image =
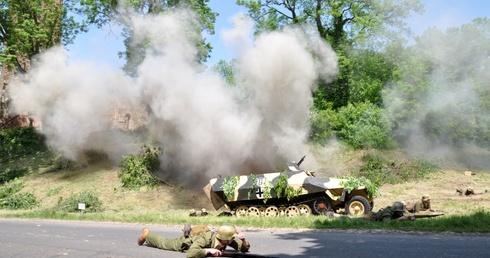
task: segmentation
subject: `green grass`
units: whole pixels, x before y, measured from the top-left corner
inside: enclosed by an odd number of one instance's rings
[[[27,218],[48,219],[71,220],[116,222],[154,224],[181,225],[186,223],[197,224],[219,225],[228,223],[236,225],[243,228],[273,228],[296,229],[306,229],[379,230],[379,229],[388,230],[435,232],[480,233],[490,233],[490,213],[482,210],[468,215],[441,216],[433,218],[424,218],[413,221],[395,221],[383,222],[367,221],[361,218],[330,218],[323,216],[295,217],[278,217],[274,218],[260,217],[224,217],[212,215],[196,217],[191,217],[183,215],[184,211],[173,211],[166,213],[157,214],[151,213],[145,214],[123,213],[104,214],[100,213],[87,213],[79,212],[71,213],[55,211],[27,211],[3,214],[0,214],[0,217],[11,218]]]

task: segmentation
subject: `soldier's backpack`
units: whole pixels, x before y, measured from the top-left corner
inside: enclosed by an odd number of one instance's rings
[[[201,224],[197,224],[199,225],[192,226],[191,230],[190,231],[190,235],[191,237],[195,237],[205,233],[211,231],[207,225]]]

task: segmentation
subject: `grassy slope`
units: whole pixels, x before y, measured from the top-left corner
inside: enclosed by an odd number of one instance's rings
[[[161,185],[153,189],[143,189],[139,191],[130,191],[122,188],[118,175],[118,168],[105,161],[79,169],[53,172],[42,172],[32,173],[24,179],[26,186],[22,191],[34,193],[42,202],[41,206],[29,212],[29,217],[43,217],[45,213],[53,208],[60,199],[65,199],[76,193],[90,190],[96,192],[104,206],[104,212],[95,215],[83,214],[76,214],[72,216],[60,215],[60,218],[77,219],[88,219],[151,223],[180,224],[188,220],[194,223],[203,222],[212,224],[227,221],[244,225],[249,224],[259,227],[268,225],[268,221],[231,218],[224,218],[216,223],[217,216],[209,216],[215,219],[192,218],[188,216],[189,209],[197,209],[206,208],[212,215],[216,215],[220,212],[213,209],[203,192],[196,192],[187,190],[182,186],[173,186]],[[490,193],[483,193],[490,188],[490,171],[474,171],[476,175],[468,176],[464,175],[464,171],[446,170],[431,175],[425,180],[394,185],[384,185],[380,188],[382,195],[375,199],[374,210],[390,205],[397,200],[402,200],[410,203],[417,201],[425,192],[431,195],[433,208],[443,210],[446,215],[469,215],[479,210],[490,211]],[[456,187],[465,189],[471,185],[476,192],[481,194],[467,197],[456,194]],[[0,210],[0,216],[11,216],[24,212]],[[281,219],[280,224],[287,226],[295,227],[295,222]],[[311,224],[317,223],[316,218],[311,218]],[[317,176],[325,176],[326,172],[319,172]],[[46,217],[57,218],[56,215],[50,214]],[[336,174],[343,173],[341,168]]]

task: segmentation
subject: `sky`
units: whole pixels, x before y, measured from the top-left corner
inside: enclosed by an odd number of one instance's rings
[[[486,0],[423,0],[425,7],[425,13],[421,15],[415,15],[406,21],[418,36],[429,27],[436,27],[444,30],[450,27],[456,27],[470,22],[474,19],[480,17],[490,17],[490,1]],[[118,28],[106,26],[102,29],[93,29],[87,34],[79,35],[73,44],[68,46],[70,60],[87,60],[105,63],[112,67],[122,67],[124,63],[123,59],[119,58],[117,53],[125,49]],[[211,57],[208,61],[208,65],[211,65],[222,59],[227,60],[231,60],[234,56],[233,51],[224,42],[222,38],[223,32],[232,27],[231,18],[239,13],[246,13],[246,9],[236,5],[234,0],[212,0],[208,3],[213,10],[219,13],[215,26],[215,34],[207,36],[213,47],[213,51]]]

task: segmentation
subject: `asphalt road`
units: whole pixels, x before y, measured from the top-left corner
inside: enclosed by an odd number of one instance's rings
[[[490,235],[418,234],[391,233],[379,232],[364,233],[349,231],[290,231],[282,230],[244,230],[243,232],[252,245],[250,254],[256,254],[277,257],[430,257],[490,257]],[[0,257],[78,257],[102,257],[106,258],[127,257],[185,257],[184,253],[165,251],[144,245],[139,247],[136,242],[138,236],[144,226],[148,226],[154,232],[170,237],[177,237],[182,233],[181,227],[158,225],[154,225],[68,221],[38,220],[0,219]]]

